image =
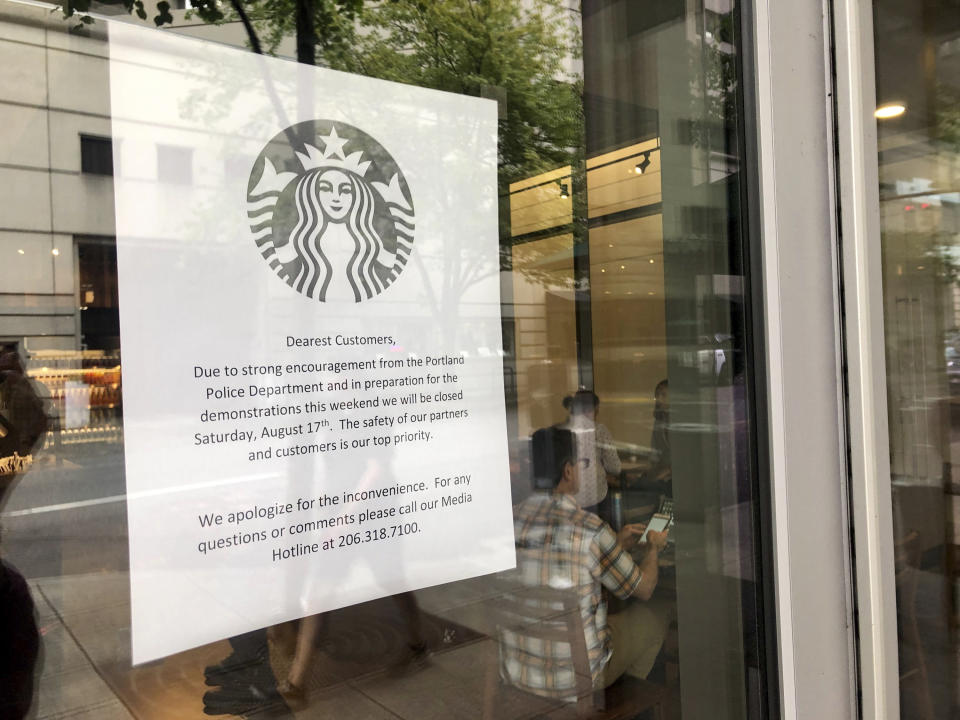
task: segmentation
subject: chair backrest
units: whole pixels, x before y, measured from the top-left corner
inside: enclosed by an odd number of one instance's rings
[[[578,705],[592,708],[594,701],[594,687],[584,633],[579,597],[575,589],[559,589],[543,586],[529,586],[513,580],[496,579],[491,582],[497,594],[486,599],[484,604],[497,627],[497,638],[499,649],[498,671],[503,682],[517,686],[511,678],[503,659],[506,650],[512,645],[541,646],[549,649],[552,657],[565,654],[564,649],[568,647],[575,686],[548,693],[553,697],[576,697]],[[547,696],[536,689],[519,687],[520,689]]]

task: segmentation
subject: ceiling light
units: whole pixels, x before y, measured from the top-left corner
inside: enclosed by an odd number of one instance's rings
[[[17,252],[22,255],[26,253],[25,252],[23,249],[18,249]]]
[[[626,269],[625,268],[625,265],[621,265],[620,268],[622,270]]]
[[[650,260],[649,258],[649,263],[651,264],[655,264],[655,260],[651,258]]]
[[[54,256],[58,256],[60,253],[59,249],[55,248],[51,251]]]
[[[877,119],[888,119],[898,117],[904,113],[906,109],[905,105],[899,102],[890,102],[877,107],[874,114]]]
[[[648,294],[650,296],[652,296],[656,294],[652,291],[649,291]]]
[[[601,273],[605,273],[605,269],[601,269]]]

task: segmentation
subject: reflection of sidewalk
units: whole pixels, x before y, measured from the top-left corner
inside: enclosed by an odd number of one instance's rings
[[[140,720],[198,720],[209,717],[203,714],[204,666],[218,661],[230,652],[226,642],[212,644],[134,668],[130,666],[128,573],[100,573],[35,580],[31,582],[43,639],[45,657],[40,676],[36,719],[105,720],[136,718]],[[417,720],[481,717],[484,675],[490,640],[486,638],[459,643],[457,637],[449,637],[449,649],[436,652],[425,669],[398,678],[380,670],[333,683],[311,694],[309,707],[295,713],[298,719],[335,717],[339,720],[375,718]],[[481,602],[490,591],[481,578],[417,592],[422,611],[489,636],[491,628],[486,628]]]
[[[31,581],[31,587],[36,608],[43,646],[36,704],[34,710],[37,719],[68,717],[72,720],[118,720],[132,717],[98,672],[91,658],[91,651],[109,657],[109,644],[122,644],[125,634],[117,630],[122,627],[129,628],[129,612],[126,601],[122,607],[117,605],[118,599],[129,595],[125,586],[119,594],[119,577],[125,584],[127,576],[114,574]],[[69,587],[66,602],[64,596],[65,585]],[[108,631],[112,617],[117,618]]]

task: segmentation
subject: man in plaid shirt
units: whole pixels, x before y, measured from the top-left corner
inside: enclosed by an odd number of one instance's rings
[[[523,586],[543,586],[577,593],[588,658],[595,688],[605,687],[625,673],[643,678],[649,673],[660,650],[669,622],[669,611],[645,602],[631,602],[623,612],[608,617],[600,585],[619,597],[649,601],[658,579],[658,553],[665,546],[667,533],[648,532],[645,552],[638,567],[627,550],[636,545],[644,529],[644,525],[626,525],[619,535],[595,515],[579,508],[574,497],[579,486],[583,460],[577,458],[575,441],[571,430],[554,427],[537,431],[533,437],[534,473],[537,487],[552,486],[552,492],[535,494],[515,507],[515,535],[517,551],[517,578]],[[507,631],[501,635],[501,662],[506,678],[515,686],[543,696],[569,698],[575,686],[571,643],[546,641]]]

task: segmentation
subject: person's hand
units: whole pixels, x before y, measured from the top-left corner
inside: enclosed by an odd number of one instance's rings
[[[632,549],[638,542],[646,528],[645,524],[639,523],[624,525],[618,534],[618,539],[622,547],[627,550]]]
[[[655,548],[658,552],[663,550],[667,543],[668,530],[666,530],[659,532],[652,530],[647,533],[647,544]]]

